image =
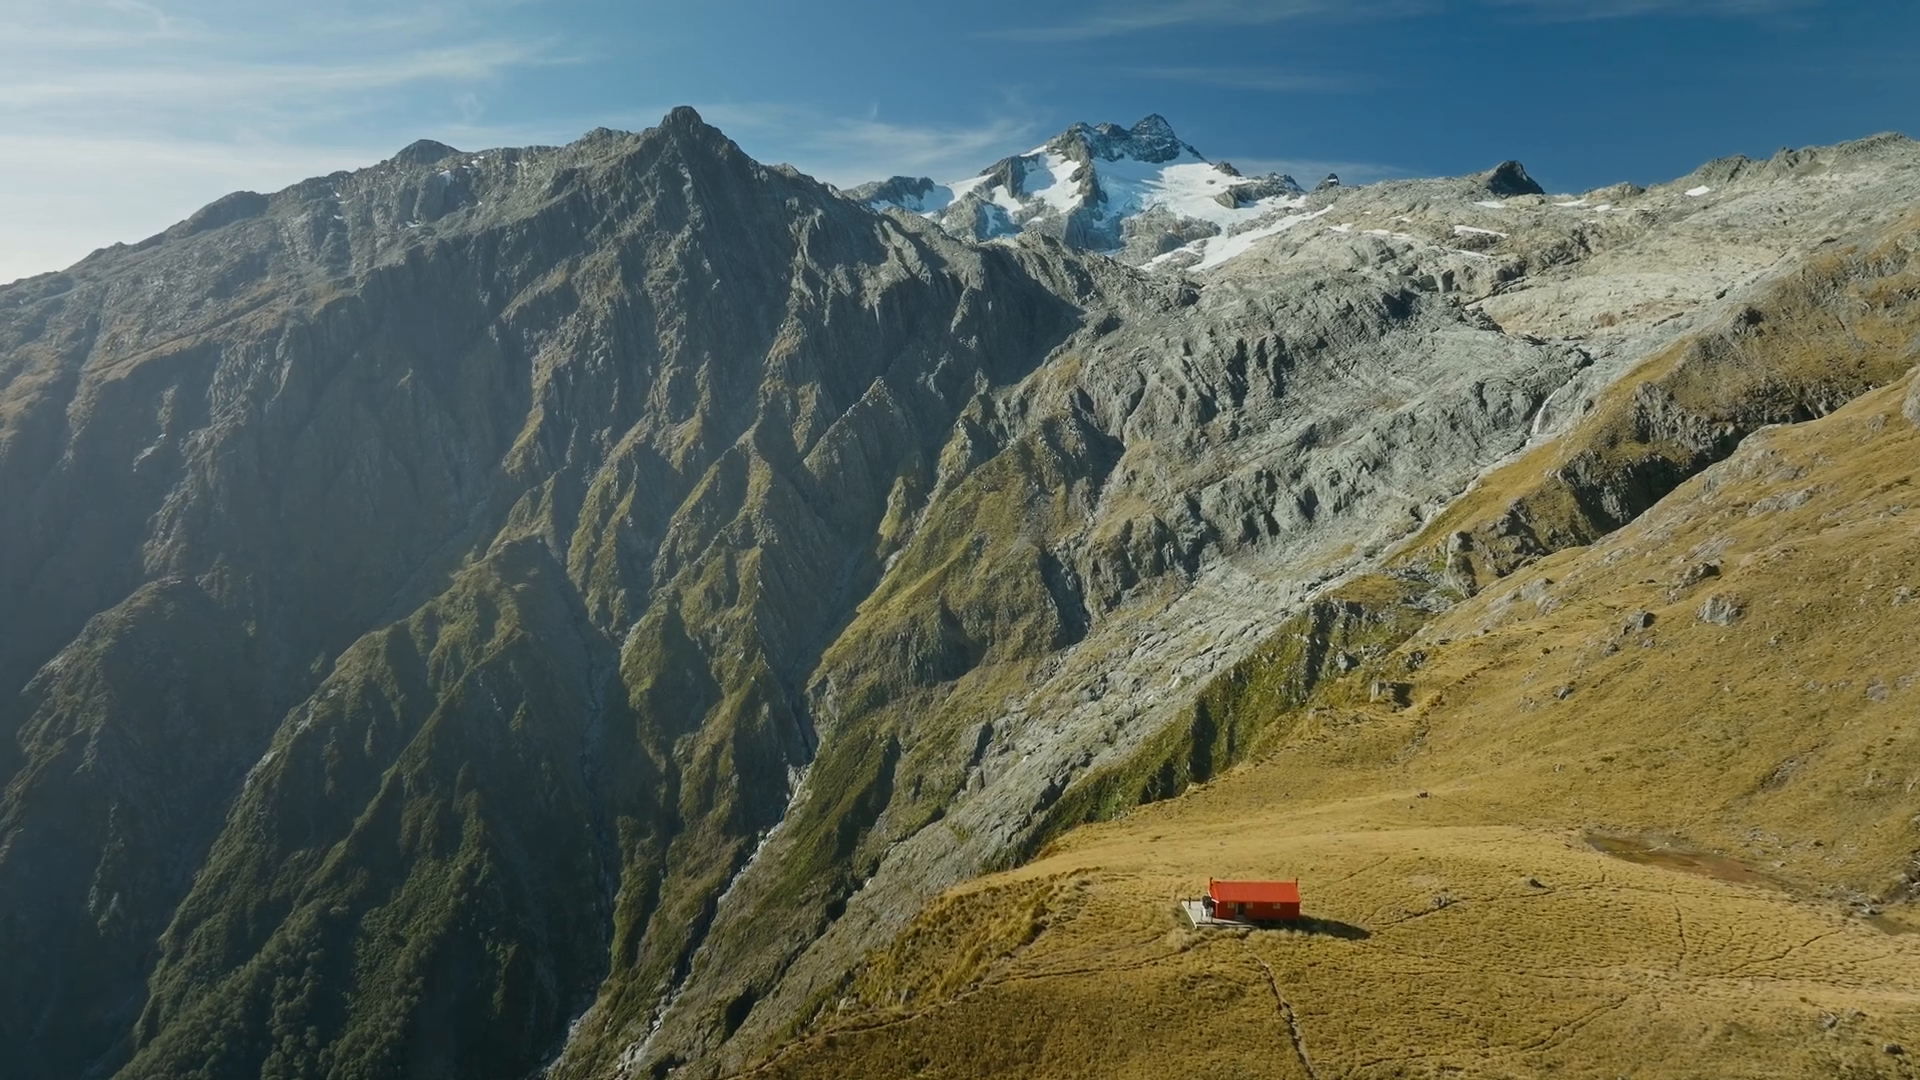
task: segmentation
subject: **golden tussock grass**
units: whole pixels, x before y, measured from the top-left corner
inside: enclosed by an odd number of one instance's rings
[[[955,890],[861,972],[850,992],[758,1073],[770,1076],[1079,1077],[1912,1077],[1920,1043],[1920,927],[1907,906],[1920,840],[1920,434],[1898,414],[1903,385],[1870,393],[1826,420],[1757,433],[1731,460],[1684,485],[1628,528],[1520,571],[1436,620],[1395,653],[1414,687],[1409,708],[1323,695],[1273,753],[1183,797],[1070,833],[1029,866]],[[1191,931],[1174,907],[1211,877],[1301,877],[1315,932]]]

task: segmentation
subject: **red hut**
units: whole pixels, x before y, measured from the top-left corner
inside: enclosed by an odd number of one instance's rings
[[[1298,881],[1256,882],[1221,881],[1210,879],[1206,906],[1215,919],[1252,922],[1291,921],[1301,918],[1301,900]]]

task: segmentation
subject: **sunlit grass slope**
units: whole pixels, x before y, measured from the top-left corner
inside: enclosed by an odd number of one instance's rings
[[[1068,834],[1024,868],[973,884],[936,904],[761,1071],[780,1076],[1744,1077],[1913,1076],[1920,1047],[1920,937],[1910,907],[1920,842],[1920,432],[1900,413],[1905,384],[1869,393],[1825,420],[1764,430],[1631,524],[1591,545],[1549,556],[1454,608],[1351,678],[1398,670],[1409,706],[1332,686],[1313,693],[1270,753],[1186,794]],[[1194,932],[1174,910],[1209,877],[1300,876],[1315,932]]]

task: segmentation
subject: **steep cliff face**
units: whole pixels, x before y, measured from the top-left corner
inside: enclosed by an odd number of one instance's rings
[[[74,1047],[96,1056],[122,1044],[138,1006],[151,950],[205,852],[238,779],[257,755],[263,695],[254,647],[238,620],[192,583],[166,578],[143,585],[124,601],[89,621],[76,640],[27,685],[18,702],[25,717],[18,742],[28,759],[6,790],[0,884],[0,945],[10,959],[0,980],[1,1028],[24,1075],[75,1074],[81,1061]]]
[[[1912,148],[1894,144],[1725,182],[1748,193],[1712,205],[1674,190],[1623,194],[1618,216],[1494,188],[1495,175],[1320,192],[1272,223],[1141,271],[1037,235],[980,244],[753,161],[687,109],[640,135],[599,131],[568,147],[471,154],[420,142],[374,169],[221,200],[164,235],[0,291],[0,769],[0,954],[0,1052],[31,1076],[711,1075],[752,1064],[844,993],[852,970],[946,886],[1029,853],[1062,828],[1225,769],[1274,729],[1246,712],[1294,702],[1411,630],[1360,596],[1309,601],[1330,581],[1377,566],[1490,468],[1602,407],[1621,372],[1726,320],[1804,259],[1835,219],[1868,231],[1912,198]],[[1416,606],[1443,607],[1474,586],[1396,564]],[[1816,183],[1834,190],[1799,216],[1762,213]],[[1322,643],[1296,657],[1276,636],[1297,615]],[[1837,393],[1886,378],[1877,359],[1831,385]],[[1266,658],[1268,674],[1235,689],[1214,681]],[[1837,288],[1895,263],[1861,255]],[[1720,417],[1695,401],[1681,435]],[[1570,332],[1581,303],[1610,318]]]
[[[422,145],[367,173],[318,180],[265,199],[230,198],[165,236],[6,292],[7,425],[0,435],[9,678],[45,668],[8,710],[24,766],[9,786],[0,879],[9,893],[8,954],[60,962],[63,1007],[41,1009],[49,968],[13,964],[6,1035],[50,1076],[112,1066],[126,1046],[112,1031],[137,1010],[158,927],[185,901],[162,945],[130,1075],[366,1066],[413,1046],[423,1067],[497,1060],[498,1075],[518,1075],[552,1049],[618,943],[622,963],[672,972],[750,839],[781,817],[789,777],[817,740],[793,684],[876,569],[872,542],[899,477],[935,450],[979,390],[1027,372],[1073,327],[1077,312],[1014,251],[977,251],[867,213],[804,178],[759,167],[689,111],[640,137],[599,133],[566,150],[470,156]],[[472,1019],[473,972],[497,968],[499,1024]],[[397,926],[422,956],[374,964]],[[502,590],[539,610],[506,618]],[[572,775],[574,806],[546,807]],[[467,806],[471,789],[514,809]],[[538,626],[503,640],[495,621]],[[528,570],[529,542],[553,565]],[[511,586],[472,582],[488,566]]]
[[[150,996],[133,1032],[137,1053],[121,1076],[526,1075],[598,980],[605,964],[606,879],[618,869],[603,835],[619,822],[657,843],[664,784],[636,739],[636,723],[621,703],[604,701],[616,664],[614,644],[591,627],[578,594],[543,545],[525,540],[501,547],[405,622],[356,642],[248,775],[224,831],[160,942]]]

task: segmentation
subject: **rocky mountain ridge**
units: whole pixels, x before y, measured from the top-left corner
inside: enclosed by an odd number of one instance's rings
[[[944,887],[1028,854],[1192,721],[1192,710],[1331,582],[1373,568],[1499,463],[1577,428],[1641,362],[1733,326],[1842,239],[1875,236],[1914,206],[1920,153],[1894,139],[1724,166],[1669,186],[1557,200],[1515,189],[1525,171],[1337,189],[1142,271],[1040,231],[982,244],[755,162],[687,109],[644,134],[596,132],[568,147],[468,154],[422,142],[373,169],[222,200],[166,234],[0,290],[0,602],[14,617],[0,647],[0,767],[0,953],[0,1049],[30,1076],[713,1075],[746,1067],[797,1030]],[[1643,419],[1702,455],[1619,487],[1618,508],[1731,449],[1676,404],[1648,404]],[[1512,569],[1491,555],[1525,529],[1472,537],[1461,585]],[[1769,416],[1886,379],[1871,370],[1736,415]],[[1216,736],[1161,793],[1246,748]],[[1616,478],[1599,457],[1568,473],[1596,492]]]

